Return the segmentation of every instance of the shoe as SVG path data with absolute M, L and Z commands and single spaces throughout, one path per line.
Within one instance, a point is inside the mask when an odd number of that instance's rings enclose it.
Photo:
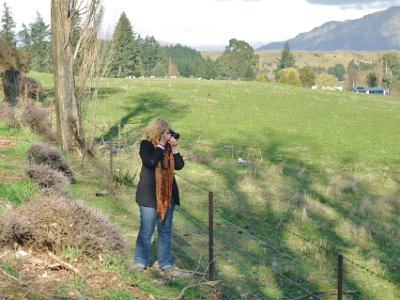
M 181 272 L 180 271 L 177 267 L 171 266 L 166 266 L 161 269 L 164 275 L 175 277 L 177 276 L 181 276 Z
M 163 267 L 160 269 L 164 272 L 172 272 L 174 269 L 172 265 L 168 265 Z
M 135 270 L 142 272 L 140 271 L 144 271 L 146 268 L 147 267 L 141 264 L 134 264 L 134 269 L 137 269 Z

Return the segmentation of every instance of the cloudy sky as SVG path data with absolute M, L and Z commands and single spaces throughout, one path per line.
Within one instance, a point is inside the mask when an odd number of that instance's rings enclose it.
M 400 0 L 102 0 L 105 7 L 105 15 L 103 21 L 103 32 L 110 32 L 114 27 L 121 13 L 125 12 L 129 19 L 134 31 L 142 36 L 153 35 L 159 42 L 180 43 L 200 50 L 221 49 L 229 43 L 229 39 L 234 38 L 248 42 L 255 48 L 273 41 L 283 41 L 294 37 L 300 33 L 309 31 L 329 21 L 341 21 L 360 18 L 367 14 L 386 9 L 392 6 L 400 6 Z M 1 0 L 1 16 L 3 11 L 3 3 L 6 2 L 18 27 L 23 23 L 28 24 L 35 21 L 37 11 L 42 15 L 46 23 L 50 23 L 50 6 L 51 0 L 38 0 L 34 1 L 26 0 Z

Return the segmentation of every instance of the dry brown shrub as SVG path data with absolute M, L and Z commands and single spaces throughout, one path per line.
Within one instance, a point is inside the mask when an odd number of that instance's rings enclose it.
M 71 180 L 73 179 L 73 174 L 70 167 L 70 163 L 64 157 L 62 153 L 58 148 L 54 146 L 49 143 L 43 142 L 45 143 L 33 143 L 27 153 L 28 159 L 31 164 L 43 164 L 47 165 L 53 169 L 57 171 L 62 172 L 65 176 Z
M 125 243 L 120 228 L 110 222 L 108 218 L 99 211 L 80 202 L 75 202 L 63 195 L 55 193 L 38 195 L 23 204 L 19 207 L 8 211 L 0 222 L 0 243 L 4 245 L 13 246 L 15 242 L 23 247 L 32 249 L 34 251 L 51 251 L 55 253 L 61 253 L 63 249 L 68 246 L 77 249 L 83 256 L 93 257 L 110 252 L 117 252 L 121 254 L 125 254 Z
M 62 191 L 65 190 L 69 183 L 69 179 L 61 172 L 52 168 L 51 166 L 44 164 L 30 164 L 26 169 L 26 173 L 33 181 L 37 182 L 40 187 L 45 188 L 52 188 L 58 191 Z
M 35 132 L 43 136 L 48 140 L 52 141 L 55 139 L 54 134 L 52 130 L 52 125 L 50 115 L 52 111 L 48 108 L 44 107 L 41 103 L 37 102 L 27 101 L 29 102 L 20 102 L 17 106 L 13 107 L 8 102 L 4 101 L 0 104 L 0 118 L 5 122 L 7 126 L 12 127 L 19 127 L 26 126 L 30 128 Z
M 14 128 L 19 126 L 19 123 L 17 119 L 15 114 L 15 110 L 8 102 L 4 101 L 3 100 L 0 104 L 0 118 L 4 121 L 6 125 L 10 127 L 14 127 Z
M 31 77 L 25 76 L 21 76 L 20 83 L 20 87 L 21 89 L 20 94 L 33 99 L 38 99 L 43 91 L 43 87 L 41 83 L 36 79 Z
M 41 103 L 37 102 L 29 102 L 27 103 L 20 104 L 16 107 L 21 110 L 20 117 L 20 124 L 26 126 L 30 127 L 36 133 L 54 140 L 52 132 L 52 126 L 50 117 L 51 109 L 44 107 Z

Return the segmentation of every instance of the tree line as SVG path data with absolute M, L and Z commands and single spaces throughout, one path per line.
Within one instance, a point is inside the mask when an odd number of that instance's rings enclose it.
M 346 67 L 340 63 L 335 64 L 327 69 L 320 67 L 305 66 L 300 68 L 296 66 L 296 59 L 293 53 L 290 49 L 289 44 L 286 42 L 280 56 L 276 61 L 276 65 L 274 71 L 274 77 L 277 82 L 308 87 L 314 86 L 325 87 L 334 87 L 339 85 L 339 82 L 344 82 L 347 89 L 351 90 L 359 85 L 366 85 L 370 87 L 383 86 L 388 92 L 393 88 L 396 92 L 400 92 L 400 59 L 396 52 L 389 52 L 385 53 L 374 62 L 368 62 L 351 60 Z
M 133 26 L 124 11 L 120 17 L 111 38 L 97 41 L 108 47 L 114 49 L 106 76 L 120 78 L 128 77 L 149 76 L 163 77 L 167 76 L 200 77 L 207 79 L 271 80 L 259 66 L 259 57 L 247 42 L 235 39 L 231 39 L 220 56 L 215 60 L 204 58 L 199 51 L 179 44 L 163 46 L 152 36 L 142 37 L 133 30 Z M 326 69 L 309 65 L 301 68 L 296 67 L 296 59 L 286 43 L 281 53 L 281 57 L 276 60 L 273 79 L 279 82 L 300 85 L 308 87 L 314 85 L 333 85 L 339 81 L 346 81 L 349 90 L 356 85 L 365 84 L 372 86 L 381 85 L 388 89 L 399 86 L 400 68 L 400 63 L 396 53 L 385 53 L 374 63 L 352 61 L 346 66 L 340 63 Z M 22 24 L 22 30 L 17 33 L 15 32 L 16 24 L 6 3 L 4 3 L 4 9 L 2 19 L 1 38 L 18 48 L 26 57 L 25 65 L 29 65 L 30 69 L 40 72 L 52 72 L 51 38 L 50 25 L 46 24 L 41 15 L 37 12 L 35 22 L 28 24 Z M 75 19 L 75 32 L 79 31 L 80 19 Z

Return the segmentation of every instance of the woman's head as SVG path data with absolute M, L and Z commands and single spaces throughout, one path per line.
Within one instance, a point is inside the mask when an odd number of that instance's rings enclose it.
M 163 119 L 158 117 L 151 121 L 147 128 L 145 132 L 145 138 L 149 141 L 154 142 L 158 142 L 159 138 L 162 133 L 171 129 L 171 127 L 169 123 Z

